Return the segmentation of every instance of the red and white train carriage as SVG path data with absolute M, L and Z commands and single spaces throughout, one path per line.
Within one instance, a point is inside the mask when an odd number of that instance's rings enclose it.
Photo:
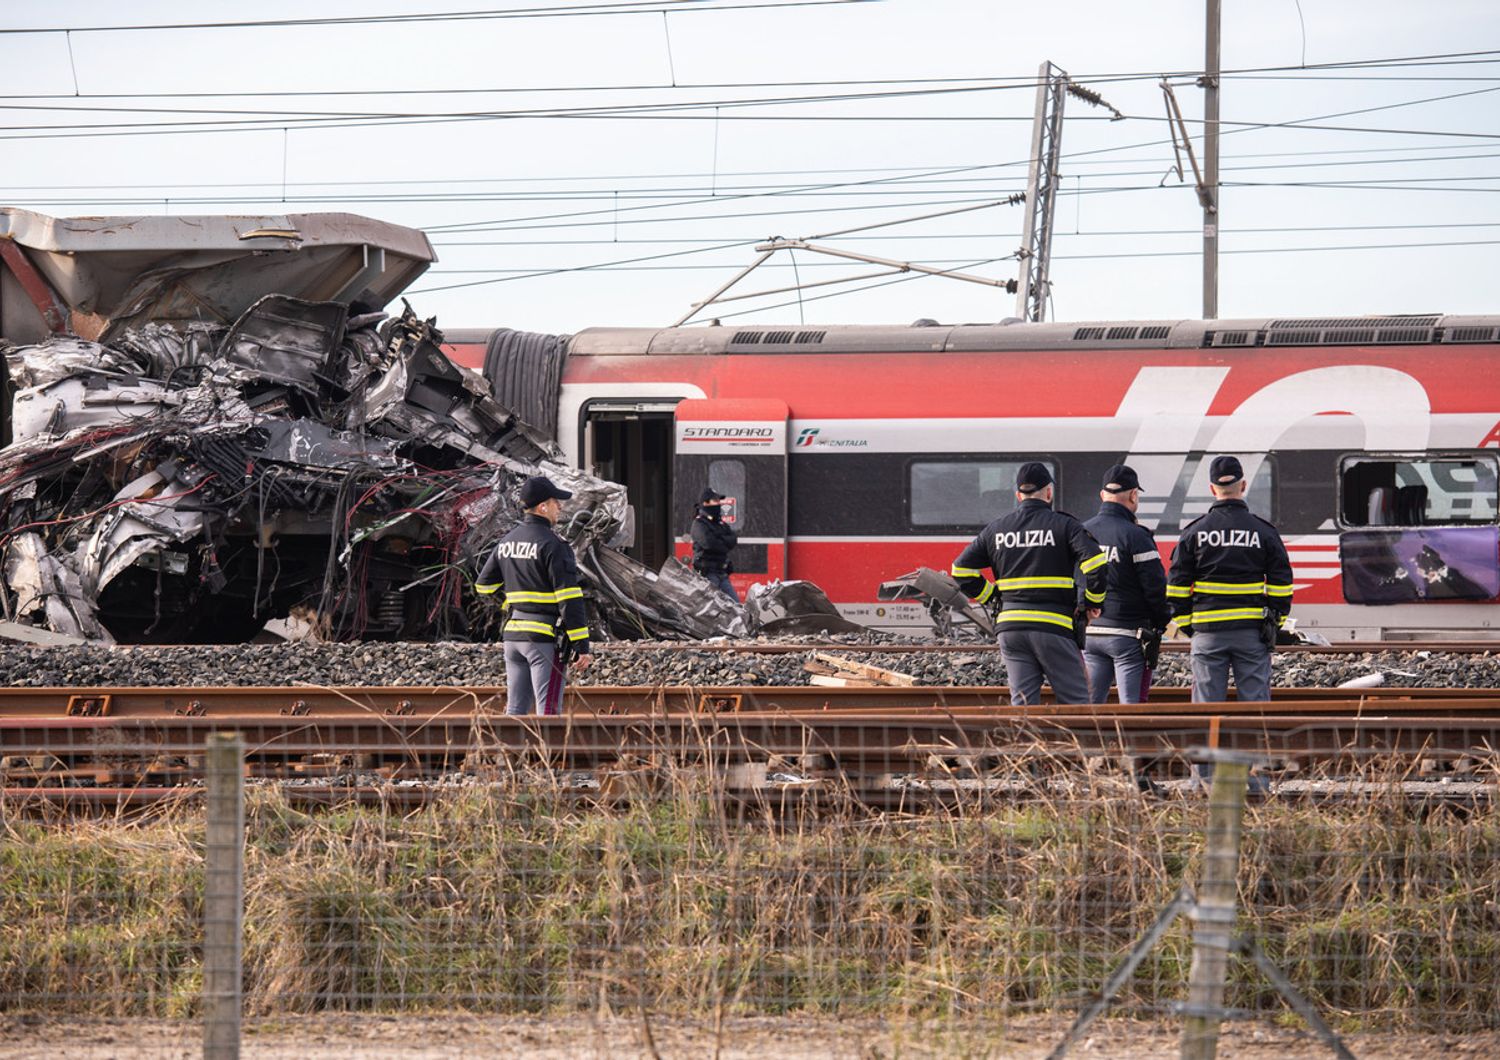
M 737 586 L 773 578 L 813 580 L 854 620 L 885 627 L 926 628 L 925 608 L 876 600 L 879 583 L 923 565 L 943 569 L 980 527 L 1010 506 L 1016 464 L 1041 458 L 1058 480 L 1059 506 L 1085 518 L 1096 508 L 1100 475 L 1117 461 L 1135 466 L 1147 491 L 1140 514 L 1167 556 L 1180 528 L 1208 506 L 1204 461 L 1220 451 L 1241 455 L 1251 480 L 1250 504 L 1283 530 L 1297 575 L 1295 617 L 1333 639 L 1485 633 L 1500 613 L 1500 380 L 1490 372 L 1500 341 L 1500 317 L 1431 316 L 1047 324 L 785 327 L 592 328 L 564 338 L 512 332 L 449 331 L 451 357 L 504 383 L 508 395 L 527 380 L 548 424 L 571 461 L 627 485 L 636 515 L 635 556 L 650 564 L 683 553 L 693 500 L 706 484 L 738 500 Z

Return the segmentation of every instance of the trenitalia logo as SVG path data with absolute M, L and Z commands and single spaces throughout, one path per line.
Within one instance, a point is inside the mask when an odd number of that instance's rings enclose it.
M 825 438 L 819 437 L 821 428 L 805 428 L 800 431 L 793 447 L 806 448 L 810 447 L 829 448 L 859 448 L 868 447 L 869 443 L 867 439 L 851 439 Z

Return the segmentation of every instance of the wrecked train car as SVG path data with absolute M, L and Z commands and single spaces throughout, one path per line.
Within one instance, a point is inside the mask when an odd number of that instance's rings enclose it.
M 294 615 L 319 635 L 340 638 L 439 638 L 493 634 L 494 614 L 476 607 L 468 585 L 481 553 L 519 517 L 514 489 L 526 475 L 545 472 L 574 492 L 562 528 L 592 583 L 596 624 L 617 634 L 708 635 L 742 630 L 739 613 L 713 604 L 690 571 L 647 571 L 607 548 L 630 524 L 624 488 L 565 467 L 553 442 L 493 397 L 486 380 L 445 357 L 441 332 L 407 308 L 392 317 L 381 311 L 435 259 L 422 233 L 349 215 L 55 219 L 19 210 L 0 210 L 0 328 L 10 375 L 9 444 L 0 454 L 0 558 L 5 570 L 4 618 L 66 636 L 121 642 L 233 642 L 249 639 L 269 621 Z

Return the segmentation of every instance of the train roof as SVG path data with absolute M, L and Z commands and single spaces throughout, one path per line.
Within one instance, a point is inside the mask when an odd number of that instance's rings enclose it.
M 359 297 L 383 307 L 407 288 L 437 258 L 426 236 L 418 230 L 344 213 L 191 216 L 185 215 L 56 218 L 18 208 L 0 207 L 0 240 L 16 244 L 70 312 L 95 318 L 91 338 L 114 327 L 151 320 L 178 321 L 212 318 L 228 323 L 265 295 L 275 293 L 313 301 L 347 301 Z M 17 342 L 38 342 L 50 329 L 39 311 L 0 268 L 0 304 L 7 339 Z
M 1097 321 L 1068 323 L 1026 323 L 1018 321 L 972 324 L 945 324 L 921 320 L 912 325 L 787 325 L 697 326 L 662 328 L 590 327 L 567 338 L 568 353 L 586 356 L 652 356 L 778 353 L 907 353 L 1153 349 L 1273 346 L 1463 344 L 1500 342 L 1500 315 L 1418 314 L 1352 317 Z M 466 329 L 447 331 L 449 342 L 485 342 L 491 331 Z

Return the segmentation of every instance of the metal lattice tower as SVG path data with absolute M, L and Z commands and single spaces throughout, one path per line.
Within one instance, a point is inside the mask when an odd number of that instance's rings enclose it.
M 1060 185 L 1059 166 L 1062 126 L 1068 83 L 1067 74 L 1049 61 L 1042 63 L 1039 72 L 1036 106 L 1022 234 L 1023 242 L 1020 249 L 1016 315 L 1027 322 L 1040 322 L 1046 319 L 1046 306 L 1050 288 L 1050 256 L 1057 192 Z

